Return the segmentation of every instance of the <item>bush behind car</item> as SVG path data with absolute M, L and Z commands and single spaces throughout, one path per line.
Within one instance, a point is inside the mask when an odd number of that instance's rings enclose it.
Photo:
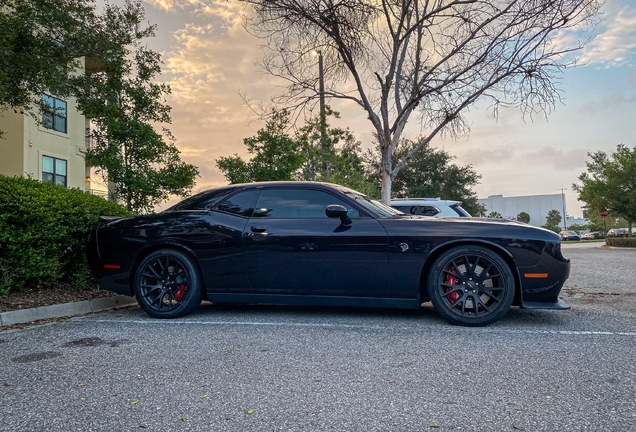
M 120 205 L 76 189 L 69 189 L 62 186 L 30 179 L 8 177 L 0 174 L 0 295 L 5 294 L 11 290 L 18 290 L 24 286 L 44 286 L 63 282 L 67 282 L 76 287 L 83 287 L 92 280 L 86 261 L 85 251 L 90 233 L 95 227 L 100 215 L 127 216 L 131 213 Z
M 618 237 L 609 237 L 605 239 L 606 245 L 610 246 L 619 247 L 636 247 L 636 238 L 634 237 L 628 237 L 624 238 Z

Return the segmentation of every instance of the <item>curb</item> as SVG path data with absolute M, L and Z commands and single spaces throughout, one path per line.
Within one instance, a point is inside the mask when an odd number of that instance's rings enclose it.
M 119 307 L 137 304 L 135 297 L 120 295 L 119 296 L 99 298 L 77 302 L 66 303 L 27 309 L 18 310 L 0 313 L 0 327 L 5 326 L 24 323 L 38 320 L 73 316 L 99 312 Z

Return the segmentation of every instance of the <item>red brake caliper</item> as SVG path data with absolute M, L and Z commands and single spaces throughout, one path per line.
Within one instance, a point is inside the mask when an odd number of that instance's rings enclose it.
M 446 283 L 450 285 L 455 285 L 458 281 L 457 277 L 447 274 L 446 279 Z M 454 291 L 447 296 L 452 305 L 453 304 L 457 301 L 458 294 L 457 296 L 457 291 Z M 451 273 L 456 274 L 456 270 L 454 266 L 449 269 L 449 273 Z M 446 293 L 450 292 L 453 289 L 449 287 L 446 287 L 445 290 Z
M 178 301 L 182 301 L 181 300 L 185 294 L 187 287 L 185 284 L 180 284 L 179 289 L 180 290 L 175 293 L 175 297 Z

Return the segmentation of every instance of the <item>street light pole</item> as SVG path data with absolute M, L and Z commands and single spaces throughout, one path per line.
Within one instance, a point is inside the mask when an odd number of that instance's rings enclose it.
M 327 168 L 327 163 L 326 159 L 327 149 L 326 122 L 325 100 L 324 89 L 324 71 L 322 51 L 316 50 L 312 53 L 318 56 L 319 64 L 319 85 L 320 107 L 320 137 L 322 160 L 321 169 L 321 173 L 323 177 L 323 180 L 326 180 L 328 175 Z
M 564 230 L 567 230 L 567 224 L 566 205 L 565 200 L 564 191 L 568 189 L 565 188 L 557 189 L 557 190 L 561 190 L 562 194 L 563 215 L 564 226 Z

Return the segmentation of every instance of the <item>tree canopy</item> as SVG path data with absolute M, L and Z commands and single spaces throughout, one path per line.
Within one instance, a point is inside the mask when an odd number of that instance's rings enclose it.
M 322 96 L 350 101 L 364 109 L 379 143 L 383 202 L 390 201 L 392 182 L 413 157 L 439 135 L 455 138 L 468 132 L 469 126 L 463 116 L 467 108 L 482 98 L 490 103 L 496 116 L 499 105 L 519 107 L 524 114 L 549 113 L 560 97 L 555 82 L 563 69 L 574 61 L 568 54 L 583 47 L 583 43 L 573 38 L 555 41 L 555 36 L 567 29 L 581 30 L 591 23 L 601 4 L 596 0 L 510 1 L 418 0 L 397 2 L 386 0 L 343 0 L 336 2 L 317 2 L 309 0 L 240 0 L 252 6 L 246 24 L 249 30 L 266 41 L 263 71 L 287 81 L 287 88 L 274 102 L 292 108 L 301 108 L 315 103 Z M 395 155 L 410 117 L 417 116 L 423 133 L 409 152 L 396 159 Z M 325 89 L 321 89 L 314 58 L 308 54 L 318 49 L 324 59 Z
M 41 95 L 46 91 L 62 96 L 67 96 L 69 92 L 68 78 L 79 65 L 79 57 L 90 54 L 99 38 L 103 35 L 96 31 L 97 17 L 92 0 L 0 0 L 0 110 L 12 109 L 17 112 L 30 114 L 39 118 Z
M 366 177 L 359 143 L 349 129 L 334 128 L 326 121 L 328 117 L 337 117 L 338 113 L 326 108 L 325 119 L 312 118 L 302 127 L 290 136 L 290 113 L 286 110 L 274 111 L 263 129 L 259 130 L 255 136 L 243 139 L 249 154 L 254 155 L 248 160 L 243 160 L 238 154 L 217 158 L 217 165 L 230 183 L 239 183 L 256 181 L 297 180 L 330 182 L 342 185 L 373 195 L 377 188 Z M 324 123 L 326 136 L 323 143 L 321 139 L 321 128 Z
M 246 138 L 243 141 L 249 153 L 254 155 L 249 161 L 245 161 L 238 155 L 220 157 L 216 162 L 218 167 L 231 184 L 264 181 L 287 181 L 296 180 L 296 174 L 306 160 L 302 153 L 300 143 L 287 134 L 289 127 L 289 112 L 284 110 L 274 112 L 272 116 L 267 122 L 264 128 L 259 130 L 255 136 Z
M 159 53 L 148 49 L 143 42 L 145 38 L 154 36 L 155 26 L 144 26 L 145 13 L 139 2 L 127 2 L 124 8 L 106 4 L 100 23 L 100 32 L 109 34 L 109 38 L 102 40 L 97 52 L 101 67 L 95 72 L 72 76 L 69 81 L 77 100 L 79 110 L 90 119 L 93 125 L 90 131 L 91 147 L 87 152 L 86 159 L 93 166 L 101 168 L 104 176 L 114 190 L 116 196 L 129 210 L 137 212 L 151 212 L 155 205 L 166 200 L 173 194 L 186 196 L 194 185 L 198 170 L 195 166 L 181 161 L 173 136 L 165 126 L 158 132 L 154 126 L 170 123 L 170 107 L 164 99 L 171 91 L 168 85 L 155 82 L 154 77 L 161 72 L 161 61 Z
M 155 26 L 144 24 L 145 13 L 139 0 L 127 1 L 122 7 L 105 3 L 98 13 L 94 0 L 0 0 L 0 110 L 9 109 L 31 115 L 39 122 L 42 114 L 52 109 L 41 98 L 44 91 L 59 97 L 76 96 L 79 111 L 91 120 L 90 141 L 92 145 L 86 156 L 88 162 L 99 169 L 128 209 L 137 212 L 149 212 L 156 204 L 167 199 L 171 194 L 184 195 L 193 187 L 198 168 L 182 162 L 170 131 L 164 127 L 159 132 L 154 128 L 170 122 L 170 107 L 163 98 L 171 92 L 169 86 L 153 81 L 160 72 L 160 55 L 144 46 L 144 39 L 154 36 Z M 81 73 L 81 56 L 94 66 Z
M 562 220 L 561 214 L 557 209 L 552 209 L 547 214 L 545 223 L 542 227 L 550 230 L 556 232 L 560 232 L 560 224 Z
M 427 197 L 434 198 L 439 197 L 444 199 L 461 201 L 464 209 L 474 216 L 485 216 L 485 207 L 478 203 L 476 194 L 472 189 L 478 184 L 481 177 L 471 165 L 461 166 L 451 163 L 456 157 L 444 150 L 428 146 L 412 156 L 410 161 L 398 174 L 393 182 L 392 197 L 403 198 L 422 198 Z M 397 159 L 406 155 L 417 145 L 417 141 L 404 139 L 398 147 L 395 154 Z M 365 162 L 373 169 L 369 173 L 369 178 L 374 178 L 373 174 L 377 173 L 380 168 L 377 156 L 378 150 L 375 154 L 370 152 L 366 155 Z
M 525 223 L 529 223 L 531 219 L 530 215 L 526 212 L 520 212 L 517 216 L 517 221 L 523 222 Z
M 610 216 L 624 218 L 627 223 L 630 237 L 632 225 L 636 220 L 636 146 L 632 149 L 620 143 L 610 157 L 602 151 L 587 154 L 592 159 L 586 162 L 587 170 L 578 177 L 581 184 L 573 184 L 573 189 L 579 193 L 579 200 L 585 202 L 594 214 L 606 209 L 610 210 Z

